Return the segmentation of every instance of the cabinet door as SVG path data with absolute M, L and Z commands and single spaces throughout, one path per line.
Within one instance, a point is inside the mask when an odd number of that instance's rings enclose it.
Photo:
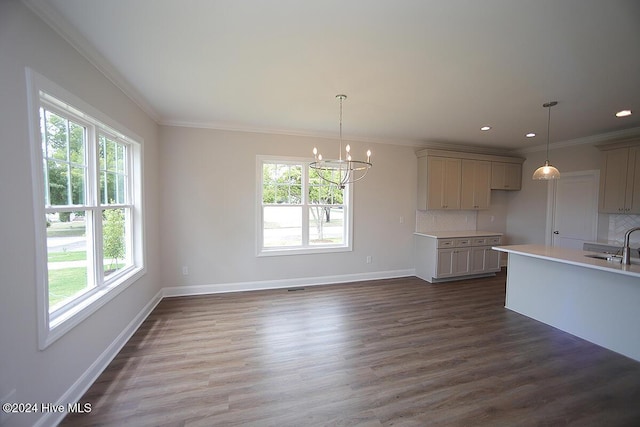
M 511 190 L 521 190 L 522 172 L 522 165 L 518 164 L 511 163 L 507 163 L 505 166 L 505 176 L 504 189 Z
M 439 249 L 437 252 L 437 258 L 436 273 L 435 277 L 438 278 L 449 277 L 453 275 L 453 264 L 454 266 L 453 258 L 455 249 Z
M 459 159 L 432 156 L 427 158 L 427 188 L 426 205 L 427 209 L 460 209 L 460 188 L 461 160 Z
M 473 274 L 478 274 L 490 272 L 496 272 L 500 270 L 500 253 L 494 250 L 493 251 L 489 245 L 484 247 L 473 247 L 471 253 L 471 261 L 470 272 Z
M 500 271 L 500 252 L 494 250 L 489 247 L 484 250 L 484 272 L 495 272 Z
M 438 254 L 436 278 L 442 278 L 460 276 L 468 274 L 470 270 L 471 248 L 453 248 L 451 249 L 439 249 Z
M 515 163 L 491 162 L 491 189 L 500 190 L 521 190 L 522 170 L 522 165 Z
M 474 247 L 471 251 L 471 262 L 470 273 L 475 274 L 483 273 L 485 270 L 485 247 Z
M 621 148 L 619 149 L 605 151 L 603 155 L 603 163 L 602 167 L 603 175 L 601 179 L 600 194 L 600 212 L 607 213 L 624 213 L 625 209 L 626 189 L 628 170 L 629 148 Z
M 470 271 L 470 260 L 471 248 L 467 248 L 463 249 L 455 249 L 452 258 L 452 265 L 453 275 L 455 276 L 468 274 Z
M 488 209 L 490 204 L 491 172 L 491 162 L 485 161 L 463 159 L 461 165 L 461 209 Z

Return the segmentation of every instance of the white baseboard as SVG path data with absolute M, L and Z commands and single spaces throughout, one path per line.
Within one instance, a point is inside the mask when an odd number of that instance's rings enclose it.
M 57 401 L 66 408 L 69 402 L 78 402 L 84 394 L 111 362 L 148 316 L 163 298 L 168 297 L 196 295 L 257 290 L 278 289 L 305 286 L 312 286 L 404 277 L 415 276 L 415 269 L 389 271 L 303 278 L 218 284 L 168 287 L 161 289 L 143 309 L 105 350 L 100 356 Z M 58 425 L 67 413 L 45 413 L 33 427 L 51 426 Z
M 361 273 L 341 275 L 311 277 L 291 279 L 274 280 L 243 282 L 203 285 L 181 286 L 167 287 L 163 289 L 163 297 L 187 296 L 221 293 L 276 289 L 284 289 L 293 287 L 310 286 L 345 283 L 413 276 L 416 274 L 415 269 L 384 271 L 368 273 Z
M 58 400 L 57 405 L 63 405 L 66 409 L 69 402 L 78 402 L 84 394 L 111 362 L 157 305 L 162 299 L 162 290 L 160 290 L 145 306 L 118 336 L 78 379 Z M 58 425 L 63 419 L 66 414 L 66 410 L 62 412 L 53 412 L 45 413 L 34 425 L 34 427 Z

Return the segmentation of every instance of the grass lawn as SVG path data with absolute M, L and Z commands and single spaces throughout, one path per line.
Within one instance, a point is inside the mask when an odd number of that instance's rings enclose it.
M 58 262 L 73 261 L 86 260 L 86 251 L 65 251 L 61 252 L 52 252 L 48 253 L 48 262 Z
M 70 268 L 52 269 L 48 270 L 49 282 L 49 303 L 50 307 L 66 299 L 83 290 L 87 287 L 87 267 L 68 267 Z M 86 251 L 73 251 L 69 252 L 60 252 L 50 253 L 48 256 L 48 262 L 60 262 L 86 260 Z M 112 267 L 109 263 L 105 267 L 105 277 L 114 266 L 116 270 L 124 267 L 125 263 L 119 263 Z
M 84 289 L 87 285 L 87 271 L 86 267 L 78 267 L 76 268 L 69 268 L 49 271 L 49 305 L 53 306 L 57 303 L 71 296 Z

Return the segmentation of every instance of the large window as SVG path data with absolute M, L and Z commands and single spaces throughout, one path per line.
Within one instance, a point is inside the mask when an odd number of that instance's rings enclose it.
M 40 347 L 44 348 L 111 298 L 143 273 L 141 193 L 141 145 L 136 139 L 90 115 L 78 99 L 71 105 L 72 96 L 37 74 L 30 72 L 31 82 L 30 112 L 33 124 L 32 147 L 36 222 L 40 341 Z
M 342 189 L 321 179 L 316 170 L 310 168 L 307 160 L 258 157 L 259 186 L 258 255 L 276 255 L 351 250 L 351 203 L 349 187 Z

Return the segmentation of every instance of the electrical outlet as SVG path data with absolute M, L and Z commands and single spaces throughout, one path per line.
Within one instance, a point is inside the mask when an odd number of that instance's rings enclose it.
M 189 275 L 189 271 L 188 266 L 183 266 L 182 269 L 182 274 L 185 276 Z
M 366 262 L 367 264 L 371 264 L 372 260 L 372 257 L 371 256 L 367 256 L 366 258 Z
M 404 217 L 402 216 L 399 217 L 399 222 L 400 224 L 404 224 Z

